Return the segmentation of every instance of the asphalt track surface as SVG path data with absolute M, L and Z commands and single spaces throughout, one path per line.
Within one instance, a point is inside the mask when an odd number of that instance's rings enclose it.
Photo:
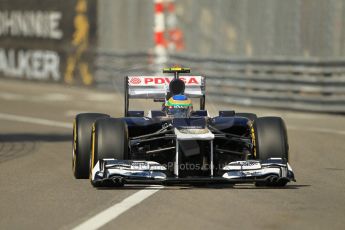
M 109 113 L 113 116 L 122 116 L 122 94 L 50 84 L 0 80 L 0 229 L 72 229 L 88 221 L 96 215 L 95 222 L 103 222 L 101 229 L 253 229 L 345 229 L 345 116 L 296 112 L 290 111 L 242 107 L 232 107 L 239 111 L 252 111 L 261 116 L 268 115 L 281 115 L 287 123 L 290 146 L 290 161 L 296 175 L 297 181 L 282 189 L 258 188 L 251 185 L 197 187 L 177 186 L 161 188 L 137 186 L 132 186 L 119 189 L 94 189 L 87 180 L 77 180 L 73 178 L 71 169 L 72 121 L 75 114 L 84 111 L 93 111 Z M 220 108 L 228 110 L 231 106 L 208 103 L 208 108 L 213 112 Z M 108 210 L 108 221 L 96 216 L 104 210 Z M 137 103 L 138 108 L 146 105 Z M 140 199 L 133 203 L 137 195 Z

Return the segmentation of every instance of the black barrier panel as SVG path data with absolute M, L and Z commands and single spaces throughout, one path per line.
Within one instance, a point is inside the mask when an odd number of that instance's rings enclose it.
M 93 49 L 96 43 L 96 23 L 97 1 L 89 0 L 71 0 L 67 1 L 55 0 L 0 0 L 0 75 L 11 78 L 37 80 L 50 80 L 60 82 L 65 82 L 71 84 L 80 84 L 91 85 L 93 82 Z

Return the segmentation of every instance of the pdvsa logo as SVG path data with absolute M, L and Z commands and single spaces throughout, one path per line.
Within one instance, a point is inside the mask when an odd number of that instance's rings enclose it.
M 168 77 L 148 76 L 129 76 L 128 80 L 128 84 L 134 86 L 150 86 L 165 85 L 169 85 L 169 84 L 173 79 L 173 77 Z M 185 82 L 186 85 L 193 85 L 197 86 L 201 85 L 203 79 L 199 76 L 184 76 L 179 78 L 180 79 Z
M 136 77 L 134 77 L 130 79 L 130 84 L 137 85 L 141 83 L 142 82 L 140 78 Z
M 164 77 L 145 77 L 144 80 L 144 84 L 147 85 L 154 85 L 169 84 L 171 82 L 172 78 Z M 180 79 L 185 82 L 186 85 L 196 85 L 200 84 L 196 77 L 185 78 L 181 77 Z

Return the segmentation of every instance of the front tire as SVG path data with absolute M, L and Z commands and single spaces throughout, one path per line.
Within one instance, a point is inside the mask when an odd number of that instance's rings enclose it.
M 289 158 L 289 151 L 288 138 L 285 124 L 282 118 L 278 117 L 261 117 L 254 121 L 252 137 L 254 146 L 254 158 L 263 161 L 269 160 L 267 159 L 272 158 L 281 158 L 284 162 L 288 162 Z M 257 186 L 285 186 L 287 183 L 287 181 L 280 181 L 282 182 L 260 183 L 256 183 Z
M 91 153 L 90 170 L 90 174 L 91 184 L 95 187 L 103 186 L 100 184 L 94 183 L 92 179 L 92 170 L 95 166 L 99 160 L 107 158 L 113 158 L 119 160 L 124 160 L 128 159 L 128 130 L 127 125 L 122 119 L 116 118 L 104 118 L 96 121 L 92 129 L 92 142 Z
M 89 179 L 89 169 L 91 141 L 90 136 L 91 138 L 91 132 L 92 124 L 98 119 L 106 117 L 109 117 L 109 115 L 98 113 L 85 113 L 79 114 L 75 117 L 73 128 L 73 146 L 72 151 L 73 149 L 72 160 L 72 169 L 75 179 Z
M 270 158 L 282 158 L 286 162 L 288 161 L 289 147 L 288 142 L 288 138 L 285 124 L 281 117 L 259 117 L 254 123 L 253 128 L 254 126 L 255 142 L 255 158 L 261 160 L 266 160 Z

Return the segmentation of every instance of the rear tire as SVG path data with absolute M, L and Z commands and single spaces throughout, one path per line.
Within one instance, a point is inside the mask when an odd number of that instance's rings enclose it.
M 258 120 L 257 119 L 257 115 L 252 113 L 235 113 L 235 115 L 239 117 L 243 117 L 247 118 L 252 121 Z
M 267 160 L 270 158 L 282 158 L 283 162 L 288 162 L 289 158 L 289 151 L 288 138 L 285 124 L 281 117 L 261 117 L 256 120 L 253 125 L 254 131 L 253 144 L 254 142 L 254 155 L 256 159 L 263 161 Z M 264 182 L 256 183 L 256 186 L 285 186 L 287 183 L 287 181 L 281 181 L 279 182 Z
M 94 122 L 98 119 L 102 118 L 109 117 L 109 115 L 98 113 L 82 113 L 84 114 L 79 114 L 75 117 L 73 129 L 73 146 L 72 151 L 73 149 L 72 160 L 72 168 L 75 179 L 88 179 L 89 177 L 90 154 L 91 142 L 91 129 Z

